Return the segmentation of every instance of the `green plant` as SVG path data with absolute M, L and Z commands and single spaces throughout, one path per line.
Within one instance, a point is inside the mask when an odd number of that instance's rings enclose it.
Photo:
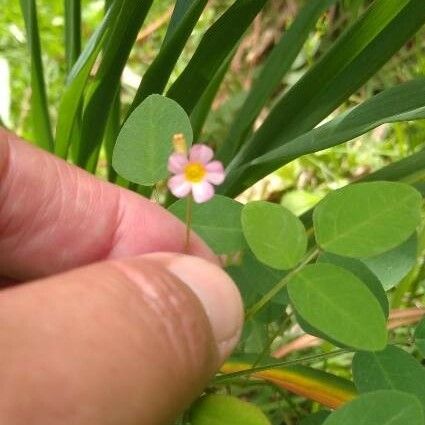
M 279 42 L 271 50 L 217 149 L 218 158 L 226 165 L 227 178 L 211 202 L 193 206 L 190 223 L 218 255 L 226 255 L 228 270 L 240 287 L 247 308 L 245 332 L 233 358 L 211 384 L 213 391 L 222 391 L 230 385 L 237 394 L 244 394 L 250 375 L 333 408 L 350 403 L 330 415 L 319 414 L 303 423 L 339 424 L 373 420 L 376 425 L 405 422 L 423 424 L 423 369 L 410 354 L 387 344 L 388 297 L 393 304 L 416 286 L 422 271 L 416 260 L 423 250 L 421 222 L 425 151 L 416 151 L 408 157 L 364 178 L 364 182 L 332 192 L 312 211 L 298 218 L 281 206 L 265 202 L 242 204 L 232 199 L 266 175 L 301 156 L 349 141 L 383 124 L 425 119 L 425 78 L 415 78 L 386 89 L 343 113 L 338 109 L 420 30 L 425 22 L 424 0 L 375 0 L 364 11 L 359 2 L 352 2 L 354 21 L 325 51 L 295 84 L 276 101 L 273 97 L 323 13 L 341 5 L 335 0 L 307 1 Z M 172 135 L 183 133 L 188 144 L 199 139 L 230 62 L 248 27 L 265 6 L 266 0 L 235 0 L 205 33 L 186 66 L 175 79 L 172 74 L 192 32 L 206 6 L 207 0 L 177 0 L 159 51 L 146 70 L 128 109 L 121 104 L 121 76 L 137 36 L 153 1 L 131 0 L 107 0 L 103 19 L 81 51 L 81 5 L 79 0 L 65 1 L 65 47 L 68 75 L 59 103 L 56 129 L 53 133 L 47 99 L 35 0 L 21 0 L 31 60 L 31 101 L 32 137 L 40 146 L 93 172 L 99 171 L 99 157 L 106 159 L 109 180 L 148 196 L 154 192 L 173 213 L 187 221 L 186 202 L 174 199 L 164 187 L 167 159 L 172 151 Z M 342 349 L 285 362 L 271 360 L 272 344 L 295 321 L 304 331 Z M 346 378 L 312 367 L 298 365 L 354 352 L 354 385 Z M 231 415 L 245 404 L 215 396 L 203 403 L 220 403 L 232 424 Z M 190 412 L 194 425 L 208 424 L 208 411 L 203 417 L 202 402 Z M 381 366 L 368 372 L 374 379 L 366 380 L 363 375 L 372 361 Z M 265 417 L 253 409 L 252 423 L 264 423 Z M 254 124 L 266 107 L 268 114 L 258 127 Z M 373 406 L 374 420 L 361 415 Z M 395 279 L 387 268 L 402 270 Z M 400 365 L 402 372 L 393 369 L 394 364 Z M 279 409 L 270 409 L 271 416 Z

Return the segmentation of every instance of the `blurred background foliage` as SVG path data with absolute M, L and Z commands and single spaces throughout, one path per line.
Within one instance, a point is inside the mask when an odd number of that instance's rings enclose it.
M 258 183 L 242 196 L 242 200 L 265 199 L 281 202 L 297 214 L 308 210 L 329 191 L 416 151 L 425 142 L 425 122 L 420 120 L 411 123 L 407 122 L 381 126 L 351 142 L 307 156 L 292 162 Z M 260 70 L 266 56 L 292 21 L 303 1 L 299 0 L 271 0 L 256 19 L 240 45 L 208 118 L 202 138 L 217 146 L 224 139 L 235 113 L 241 105 L 253 80 Z M 31 139 L 29 114 L 31 90 L 30 77 L 30 64 L 23 21 L 19 1 L 0 0 L 1 15 L 0 22 L 0 116 L 5 125 L 25 137 Z M 56 121 L 58 103 L 62 93 L 67 71 L 63 48 L 64 36 L 63 1 L 41 0 L 37 2 L 47 91 L 52 121 Z M 268 106 L 299 79 L 336 38 L 369 4 L 369 0 L 341 0 L 319 21 L 287 76 L 274 95 Z M 171 0 L 155 0 L 146 23 L 141 29 L 123 74 L 121 95 L 123 114 L 134 96 L 143 74 L 156 55 L 164 37 L 173 6 Z M 425 74 L 425 29 L 423 29 L 406 45 L 369 81 L 334 114 L 356 105 L 386 88 Z M 197 24 L 173 73 L 170 84 L 174 81 L 190 58 L 205 31 L 233 1 L 230 0 L 211 0 Z M 86 42 L 104 15 L 104 0 L 87 0 L 82 2 L 82 44 Z M 261 124 L 261 117 L 267 115 L 267 106 L 256 122 L 256 128 Z

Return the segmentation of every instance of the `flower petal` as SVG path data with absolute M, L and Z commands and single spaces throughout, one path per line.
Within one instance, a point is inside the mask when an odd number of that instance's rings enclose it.
M 221 162 L 216 160 L 209 163 L 205 166 L 207 172 L 206 176 L 206 180 L 216 185 L 223 183 L 225 176 L 224 168 Z
M 207 201 L 213 197 L 214 195 L 214 188 L 209 182 L 205 181 L 202 181 L 204 182 L 193 184 L 192 185 L 192 192 L 194 200 L 197 203 L 202 203 Z
M 191 162 L 197 162 L 205 165 L 212 159 L 214 154 L 212 149 L 208 146 L 204 144 L 195 144 L 195 146 L 194 144 L 190 150 L 189 157 L 189 158 Z
M 181 198 L 187 196 L 190 192 L 191 188 L 191 184 L 186 180 L 183 174 L 179 174 L 172 177 L 168 180 L 168 187 L 173 195 L 179 198 Z
M 168 169 L 171 173 L 178 174 L 183 173 L 185 165 L 189 162 L 186 155 L 179 153 L 172 153 L 169 158 L 168 161 Z

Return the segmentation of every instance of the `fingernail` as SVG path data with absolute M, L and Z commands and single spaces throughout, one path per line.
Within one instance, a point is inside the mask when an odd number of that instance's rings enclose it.
M 243 321 L 243 308 L 241 298 L 239 292 L 231 278 L 219 267 L 201 258 L 183 255 L 171 255 L 165 264 L 166 268 L 188 286 L 195 294 L 201 302 L 208 317 L 214 334 L 221 359 L 223 361 L 228 357 L 236 345 L 239 339 Z

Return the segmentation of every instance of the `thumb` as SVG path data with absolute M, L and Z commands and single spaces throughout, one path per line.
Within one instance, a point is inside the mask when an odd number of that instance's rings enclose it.
M 199 258 L 174 254 L 150 254 L 135 258 L 96 264 L 24 285 L 0 291 L 0 345 L 3 351 L 0 366 L 0 423 L 11 425 L 66 425 L 140 425 L 170 424 L 201 391 L 237 342 L 242 321 L 242 308 L 239 295 L 232 281 L 219 267 Z

